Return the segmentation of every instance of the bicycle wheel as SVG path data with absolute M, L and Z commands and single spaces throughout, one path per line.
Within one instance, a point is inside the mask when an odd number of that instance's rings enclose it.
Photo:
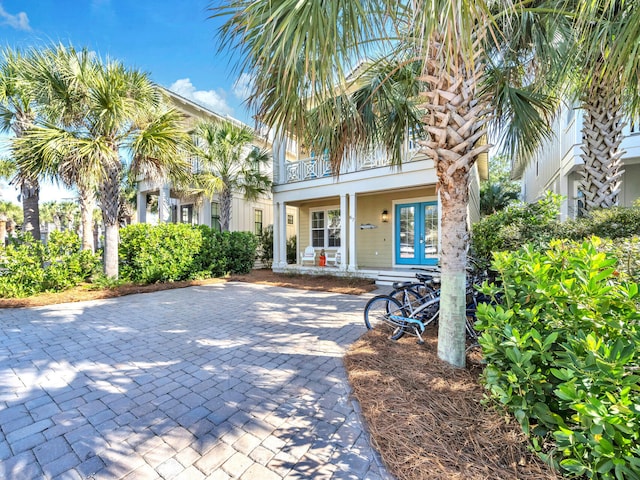
M 378 328 L 383 324 L 391 334 L 391 338 L 395 340 L 403 336 L 405 332 L 403 326 L 398 326 L 397 323 L 389 318 L 390 315 L 405 316 L 405 312 L 400 303 L 392 297 L 385 295 L 382 295 L 371 298 L 365 307 L 364 314 L 365 326 L 370 330 L 374 328 Z
M 422 299 L 415 286 L 410 288 L 398 289 L 393 290 L 389 295 L 399 302 L 403 306 L 410 312 L 413 312 L 422 303 Z

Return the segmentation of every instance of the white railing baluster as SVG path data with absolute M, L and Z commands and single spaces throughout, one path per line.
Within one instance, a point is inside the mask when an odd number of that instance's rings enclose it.
M 296 161 L 287 161 L 285 164 L 285 183 L 289 183 L 320 178 L 325 178 L 332 175 L 332 171 L 328 153 L 318 157 L 314 156 Z M 391 161 L 389 156 L 383 148 L 377 148 L 367 152 L 355 153 L 351 151 L 347 151 L 344 156 L 340 169 L 341 174 L 349 173 L 383 167 L 387 167 L 391 165 Z M 415 142 L 410 140 L 407 144 L 403 157 L 403 163 L 409 163 L 423 158 L 423 156 L 417 154 L 419 150 L 419 145 Z

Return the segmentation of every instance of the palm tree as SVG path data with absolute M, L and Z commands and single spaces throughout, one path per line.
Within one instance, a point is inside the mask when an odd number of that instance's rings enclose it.
M 234 191 L 242 192 L 245 198 L 250 201 L 270 191 L 271 181 L 268 175 L 261 172 L 260 168 L 268 163 L 270 158 L 267 152 L 251 146 L 256 136 L 249 127 L 237 125 L 229 121 L 216 122 L 206 121 L 198 124 L 193 133 L 194 140 L 192 152 L 198 159 L 202 167 L 201 171 L 194 174 L 193 178 L 194 186 L 190 189 L 191 193 L 201 194 L 211 200 L 216 193 L 220 196 L 220 223 L 222 231 L 228 231 L 232 214 L 232 199 Z
M 58 45 L 48 49 L 33 52 L 29 63 L 23 74 L 30 85 L 48 123 L 61 125 L 65 129 L 81 128 L 85 113 L 88 107 L 90 92 L 87 79 L 96 72 L 99 66 L 94 54 L 85 49 L 78 51 L 72 47 Z M 39 172 L 61 182 L 68 188 L 77 187 L 81 219 L 82 249 L 94 251 L 93 218 L 93 211 L 95 207 L 95 193 L 98 188 L 94 167 L 90 162 L 84 162 L 72 157 L 65 157 L 51 170 L 43 170 Z
M 52 223 L 55 225 L 55 230 L 61 230 L 60 218 L 57 213 L 57 201 L 49 201 L 43 203 L 40 207 L 40 216 L 41 222 L 45 225 Z
M 585 196 L 579 214 L 583 215 L 594 209 L 616 207 L 621 188 L 622 160 L 624 153 L 621 146 L 627 115 L 637 109 L 640 65 L 635 47 L 640 41 L 640 32 L 636 29 L 640 18 L 640 5 L 636 2 L 626 2 L 618 0 L 605 0 L 598 2 L 585 2 L 583 19 L 589 19 L 588 25 L 576 39 L 576 50 L 570 58 L 578 62 L 571 64 L 577 73 L 571 78 L 583 111 L 582 146 L 584 166 L 581 172 L 580 190 Z
M 489 177 L 487 181 L 483 182 L 480 188 L 480 211 L 481 215 L 488 215 L 503 209 L 510 203 L 519 198 L 520 190 L 520 186 L 518 182 L 510 180 L 510 162 L 508 156 L 493 156 L 489 161 Z
M 400 163 L 399 152 L 412 126 L 421 133 L 421 150 L 435 161 L 441 206 L 441 251 L 442 290 L 438 350 L 439 357 L 456 366 L 465 365 L 465 293 L 468 236 L 467 213 L 470 172 L 478 156 L 486 153 L 491 145 L 480 140 L 487 136 L 489 123 L 492 119 L 505 124 L 505 145 L 518 152 L 533 148 L 548 131 L 549 117 L 543 113 L 556 106 L 528 79 L 534 76 L 526 67 L 534 57 L 513 60 L 510 48 L 501 48 L 517 35 L 501 32 L 498 27 L 527 22 L 545 24 L 550 9 L 528 10 L 528 15 L 517 16 L 526 6 L 506 0 L 497 2 L 444 0 L 418 0 L 411 2 L 384 0 L 304 1 L 236 0 L 214 9 L 215 15 L 231 15 L 221 29 L 223 45 L 238 49 L 242 60 L 240 67 L 254 78 L 250 104 L 257 108 L 258 119 L 280 131 L 286 130 L 302 138 L 322 132 L 306 142 L 317 145 L 319 151 L 329 151 L 334 170 L 338 172 L 343 152 L 354 147 L 366 148 L 382 141 L 396 163 Z M 365 98 L 349 95 L 369 68 L 362 67 L 362 60 L 381 56 L 383 62 L 400 67 L 408 62 L 418 62 L 420 75 L 418 80 L 420 116 L 415 126 L 402 109 L 381 108 L 384 83 L 390 93 L 394 91 L 393 75 L 382 79 L 375 92 L 379 94 Z M 309 128 L 309 106 L 317 121 L 328 127 L 313 130 Z M 529 29 L 532 34 L 549 35 L 550 29 Z M 551 47 L 551 38 L 535 44 Z M 540 2 L 526 2 L 536 8 Z M 548 59 L 555 56 L 549 47 Z M 518 142 L 524 135 L 529 139 L 525 142 Z M 380 110 L 392 113 L 383 116 Z
M 17 137 L 23 136 L 25 131 L 32 126 L 36 118 L 36 114 L 33 96 L 28 84 L 22 76 L 22 72 L 29 61 L 28 57 L 23 56 L 20 52 L 5 48 L 0 66 L 0 131 L 10 131 Z M 39 195 L 40 187 L 38 177 L 31 172 L 22 168 L 18 168 L 15 180 L 20 190 L 20 198 L 22 202 L 24 218 L 23 231 L 31 233 L 35 239 L 40 239 L 39 212 Z
M 101 62 L 95 57 L 93 67 L 73 80 L 81 85 L 79 91 L 87 92 L 81 114 L 72 122 L 60 122 L 30 128 L 23 137 L 15 141 L 13 148 L 20 165 L 34 171 L 54 171 L 64 164 L 72 173 L 68 176 L 77 182 L 78 178 L 87 177 L 97 185 L 105 230 L 104 261 L 104 274 L 110 277 L 118 277 L 118 240 L 121 180 L 127 168 L 134 175 L 142 174 L 165 176 L 171 171 L 186 172 L 188 168 L 184 153 L 188 137 L 182 126 L 183 116 L 173 109 L 167 109 L 162 102 L 162 94 L 146 74 L 115 61 Z M 124 163 L 124 150 L 130 151 L 131 163 Z M 54 103 L 59 112 L 65 110 Z

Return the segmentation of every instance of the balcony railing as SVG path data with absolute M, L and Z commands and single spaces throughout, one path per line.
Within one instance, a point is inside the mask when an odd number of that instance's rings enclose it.
M 283 183 L 290 183 L 332 176 L 332 170 L 328 155 L 323 155 L 292 161 L 285 162 Z M 382 149 L 378 149 L 365 154 L 357 154 L 353 153 L 345 155 L 341 164 L 340 175 L 382 167 L 387 167 L 391 165 L 390 159 L 387 153 Z M 418 160 L 424 159 L 424 155 L 419 155 L 419 147 L 416 143 L 411 142 L 406 150 L 402 163 L 409 163 Z

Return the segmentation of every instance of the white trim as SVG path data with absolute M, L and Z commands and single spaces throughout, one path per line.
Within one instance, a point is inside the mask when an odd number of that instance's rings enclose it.
M 391 255 L 393 268 L 407 268 L 408 264 L 396 264 L 396 248 L 395 246 L 397 241 L 396 228 L 396 205 L 401 204 L 432 202 L 437 202 L 438 222 L 438 255 L 432 256 L 439 261 L 441 249 L 441 212 L 442 210 L 439 195 L 434 196 L 425 196 L 403 199 L 396 199 L 392 201 L 392 250 Z
M 252 230 L 254 235 L 261 236 L 264 231 L 265 223 L 265 213 L 264 208 L 260 207 L 254 207 L 256 206 L 252 207 Z M 261 233 L 258 235 L 256 232 L 256 214 L 257 210 L 261 212 Z
M 337 206 L 314 207 L 309 209 L 309 245 L 313 245 L 313 212 L 324 212 L 324 223 L 323 227 L 324 231 L 323 246 L 314 246 L 314 248 L 335 249 L 339 249 L 343 247 L 344 242 L 343 233 L 345 228 L 342 221 L 343 214 L 339 205 Z M 340 217 L 341 221 L 340 228 L 340 246 L 328 246 L 329 235 L 328 220 L 329 222 L 328 211 L 336 210 L 340 212 Z

